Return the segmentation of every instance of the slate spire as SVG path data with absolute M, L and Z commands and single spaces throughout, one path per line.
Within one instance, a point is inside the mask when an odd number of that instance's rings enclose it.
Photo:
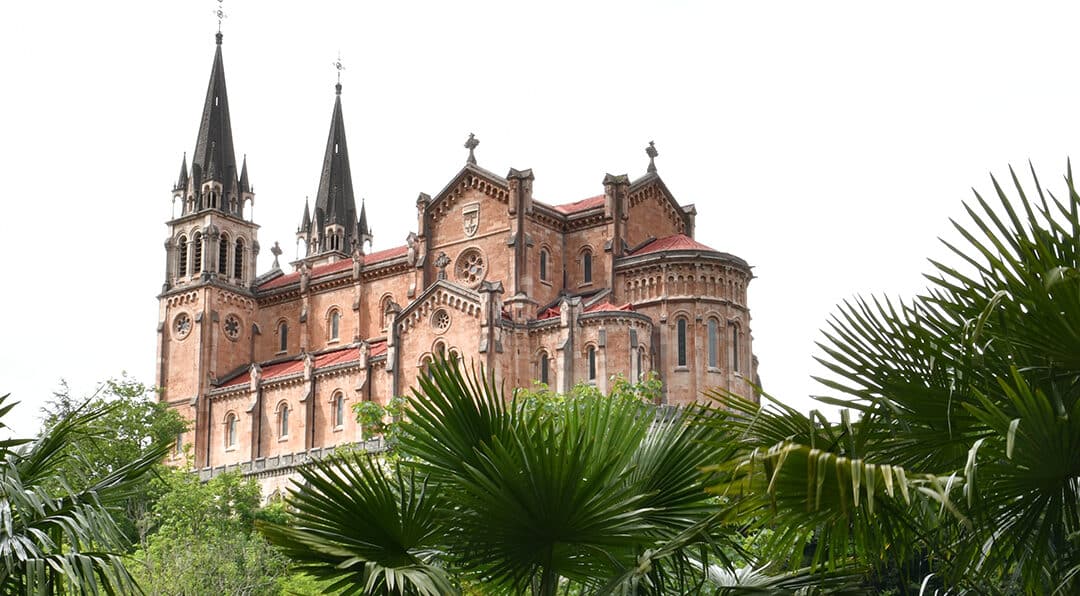
M 222 35 L 219 31 L 216 35 L 217 45 L 200 124 L 196 146 L 192 162 L 193 172 L 198 171 L 203 181 L 216 180 L 226 189 L 232 187 L 236 181 L 237 174 L 222 55 Z
M 320 253 L 324 250 L 347 250 L 357 236 L 358 223 L 341 104 L 341 83 L 336 84 L 336 94 L 315 206 L 313 225 L 319 228 L 315 231 L 320 240 Z M 327 241 L 333 236 L 328 230 L 321 229 L 322 226 L 341 226 L 341 236 L 333 245 Z
M 173 190 L 182 190 L 186 188 L 188 180 L 188 169 L 186 157 L 186 152 L 185 152 L 182 159 L 182 163 L 179 176 Z
M 373 236 L 367 220 L 366 209 L 366 205 L 363 198 L 361 208 L 359 219 L 357 226 L 357 237 L 361 247 L 366 242 L 370 246 L 373 239 Z

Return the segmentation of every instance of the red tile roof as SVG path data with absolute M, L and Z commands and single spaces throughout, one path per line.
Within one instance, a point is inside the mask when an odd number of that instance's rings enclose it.
M 693 239 L 683 234 L 677 234 L 657 239 L 631 253 L 635 256 L 657 252 L 666 251 L 689 250 L 702 250 L 706 251 L 717 252 L 712 248 L 700 243 Z
M 605 194 L 596 196 L 580 200 L 575 202 L 552 206 L 554 209 L 565 214 L 571 214 L 604 205 Z
M 352 267 L 353 259 L 347 258 L 335 262 L 314 267 L 311 272 L 311 279 L 316 279 L 320 277 L 347 270 Z M 407 254 L 408 246 L 400 246 L 364 255 L 364 264 L 373 264 L 392 259 Z M 258 286 L 258 290 L 268 290 L 285 286 L 298 281 L 300 277 L 300 272 L 294 272 L 276 277 Z
M 364 260 L 365 264 L 371 264 L 395 258 L 406 255 L 408 251 L 408 246 L 404 245 L 374 252 L 364 256 Z
M 388 345 L 386 340 L 375 342 L 369 344 L 369 358 L 371 358 L 382 355 L 386 354 L 388 350 Z
M 633 311 L 634 309 L 630 303 L 626 303 L 618 307 L 607 302 L 605 302 L 591 305 L 583 310 L 586 313 L 608 311 Z M 542 320 L 559 317 L 561 313 L 561 306 L 552 306 L 538 314 L 537 320 Z
M 561 315 L 561 310 L 559 306 L 553 306 L 539 313 L 536 320 L 541 320 L 558 317 Z
M 621 306 L 616 306 L 606 302 L 591 305 L 583 311 L 589 314 L 589 312 L 610 311 L 633 311 L 634 309 L 630 303 L 626 303 Z
M 321 354 L 315 357 L 314 367 L 316 370 L 330 366 L 357 361 L 359 360 L 359 350 L 355 347 L 349 347 Z M 304 368 L 304 357 L 298 357 L 292 360 L 267 365 L 262 368 L 262 379 L 266 381 L 302 372 Z M 221 386 L 223 387 L 233 387 L 250 383 L 250 368 L 241 374 Z M 382 352 L 385 352 L 385 341 L 372 345 L 369 357 L 375 350 L 375 346 L 382 344 Z

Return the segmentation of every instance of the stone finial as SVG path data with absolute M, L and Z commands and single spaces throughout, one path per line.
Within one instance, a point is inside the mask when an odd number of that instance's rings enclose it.
M 446 268 L 450 263 L 451 261 L 445 252 L 440 252 L 434 262 L 435 267 L 438 268 L 437 279 L 442 280 L 447 279 Z
M 646 149 L 646 153 L 650 159 L 648 168 L 647 172 L 651 173 L 655 173 L 657 171 L 655 163 L 655 159 L 659 154 L 655 146 L 654 141 L 650 141 L 648 146 Z
M 477 162 L 474 153 L 475 148 L 479 145 L 479 141 L 472 132 L 470 133 L 468 138 L 464 145 L 469 151 L 469 155 L 467 159 L 467 164 L 476 165 Z
M 274 255 L 273 269 L 280 269 L 279 262 L 278 258 L 283 252 L 279 245 L 279 244 L 276 240 L 273 246 L 270 251 Z

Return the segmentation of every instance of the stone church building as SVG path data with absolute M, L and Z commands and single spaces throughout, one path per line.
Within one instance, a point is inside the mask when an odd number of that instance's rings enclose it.
M 161 398 L 193 422 L 177 442 L 178 454 L 188 449 L 196 470 L 236 466 L 257 476 L 271 490 L 293 465 L 326 448 L 363 440 L 350 406 L 363 401 L 385 402 L 394 395 L 406 395 L 435 355 L 455 353 L 490 370 L 508 388 L 544 383 L 561 393 L 582 382 L 605 390 L 612 375 L 637 379 L 653 370 L 663 382 L 665 403 L 689 403 L 705 389 L 719 387 L 749 396 L 756 371 L 746 295 L 752 272 L 745 260 L 695 241 L 695 206 L 679 204 L 657 172 L 651 142 L 647 170 L 641 177 L 605 174 L 595 196 L 570 202 L 546 202 L 533 197 L 533 171 L 512 169 L 501 176 L 478 165 L 473 151 L 479 141 L 469 135 L 467 161 L 439 192 L 416 197 L 416 227 L 401 246 L 371 252 L 372 233 L 363 204 L 357 210 L 344 123 L 342 88 L 338 83 L 315 204 L 295 205 L 301 221 L 296 235 L 303 257 L 283 269 L 276 260 L 268 272 L 256 273 L 258 225 L 246 215 L 255 198 L 246 161 L 236 166 L 220 32 L 191 164 L 185 158 L 173 190 L 174 218 L 167 222 L 165 281 L 160 297 L 156 378 Z

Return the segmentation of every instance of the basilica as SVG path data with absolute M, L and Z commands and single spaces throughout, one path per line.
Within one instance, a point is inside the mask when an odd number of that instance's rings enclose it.
M 477 138 L 469 135 L 465 165 L 436 194 L 419 193 L 415 201 L 416 227 L 400 246 L 372 252 L 372 232 L 363 203 L 356 209 L 339 81 L 337 85 L 315 204 L 296 205 L 301 259 L 282 265 L 276 244 L 272 269 L 257 273 L 258 227 L 248 214 L 255 199 L 246 161 L 236 163 L 219 31 L 194 153 L 183 161 L 173 189 L 174 216 L 167 224 L 165 280 L 160 296 L 156 370 L 161 399 L 191 421 L 190 429 L 178 438 L 175 458 L 207 473 L 235 467 L 260 478 L 265 490 L 275 490 L 297 465 L 325 449 L 364 440 L 351 406 L 407 394 L 433 358 L 453 354 L 486 368 L 504 387 L 531 387 L 538 381 L 561 393 L 582 382 L 605 390 L 615 375 L 636 379 L 653 372 L 662 380 L 665 404 L 693 402 L 705 389 L 720 388 L 751 397 L 757 383 L 746 291 L 753 273 L 745 260 L 695 240 L 695 206 L 677 201 L 656 170 L 657 148 L 649 142 L 644 175 L 604 174 L 593 196 L 568 202 L 534 199 L 532 170 L 511 168 L 502 176 L 476 164 Z

